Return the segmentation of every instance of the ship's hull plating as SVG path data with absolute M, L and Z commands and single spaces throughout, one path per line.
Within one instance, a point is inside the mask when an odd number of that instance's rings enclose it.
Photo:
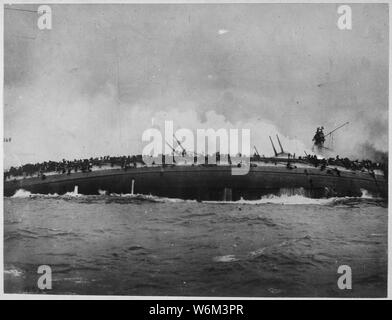
M 11 196 L 19 189 L 41 194 L 63 194 L 74 191 L 77 185 L 79 194 L 98 194 L 103 192 L 121 194 L 129 193 L 154 195 L 174 198 L 204 200 L 234 200 L 245 199 L 254 200 L 268 194 L 293 194 L 300 193 L 309 197 L 350 196 L 361 196 L 364 189 L 374 196 L 387 197 L 387 180 L 381 175 L 372 176 L 368 173 L 358 172 L 340 172 L 321 170 L 317 168 L 303 168 L 289 169 L 285 167 L 273 165 L 269 166 L 251 167 L 249 173 L 245 175 L 232 175 L 230 166 L 181 166 L 132 168 L 127 170 L 119 169 L 96 171 L 85 173 L 77 173 L 47 176 L 44 180 L 37 178 L 29 178 L 4 182 L 4 196 Z

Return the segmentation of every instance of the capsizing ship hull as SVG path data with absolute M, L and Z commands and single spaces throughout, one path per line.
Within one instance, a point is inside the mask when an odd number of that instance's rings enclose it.
M 101 194 L 102 192 L 120 194 L 142 194 L 173 198 L 203 200 L 218 200 L 234 201 L 242 199 L 249 200 L 255 200 L 267 195 L 296 194 L 300 193 L 305 196 L 315 198 L 338 196 L 361 196 L 364 190 L 377 197 L 387 198 L 388 192 L 388 182 L 382 174 L 373 176 L 368 173 L 356 171 L 342 171 L 338 173 L 316 168 L 297 168 L 289 169 L 283 166 L 252 166 L 246 175 L 233 175 L 231 166 L 220 165 L 216 166 L 175 166 L 146 167 L 123 169 L 113 169 L 81 173 L 61 174 L 48 176 L 43 180 L 39 177 L 5 181 L 4 186 L 4 196 L 12 196 L 19 188 L 37 194 L 63 194 L 74 191 L 76 186 L 80 194 L 88 195 Z

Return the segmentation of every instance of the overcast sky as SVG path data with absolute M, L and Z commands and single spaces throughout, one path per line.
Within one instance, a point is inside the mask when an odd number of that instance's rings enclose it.
M 315 128 L 323 124 L 327 131 L 348 120 L 350 124 L 334 136 L 335 153 L 361 158 L 370 156 L 369 149 L 388 151 L 388 8 L 386 4 L 352 4 L 353 23 L 352 30 L 339 30 L 337 26 L 337 4 L 315 4 L 133 5 L 94 5 L 52 5 L 52 30 L 38 30 L 37 13 L 5 9 L 4 52 L 5 79 L 4 102 L 5 138 L 11 137 L 11 142 L 5 142 L 5 167 L 30 162 L 107 155 L 141 153 L 144 144 L 141 140 L 142 132 L 152 126 L 161 127 L 164 119 L 174 120 L 175 128 L 251 128 L 252 141 L 263 155 L 272 155 L 268 135 L 279 134 L 286 149 L 297 154 L 310 149 Z M 37 11 L 38 5 L 6 5 L 7 7 Z

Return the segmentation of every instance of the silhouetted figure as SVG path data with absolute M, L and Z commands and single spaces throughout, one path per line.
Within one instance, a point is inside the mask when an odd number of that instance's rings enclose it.
M 314 136 L 312 140 L 313 142 L 314 140 L 314 145 L 319 149 L 323 148 L 325 140 L 324 131 L 323 133 L 324 128 L 322 127 L 318 127 Z

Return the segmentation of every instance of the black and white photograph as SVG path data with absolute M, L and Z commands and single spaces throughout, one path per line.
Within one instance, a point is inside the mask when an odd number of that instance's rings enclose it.
M 388 298 L 388 222 L 389 78 L 389 3 L 198 2 L 15 3 L 11 1 L 3 5 L 3 189 L 3 286 L 5 296 L 28 296 L 238 298 Z M 165 313 L 156 306 L 149 314 Z

